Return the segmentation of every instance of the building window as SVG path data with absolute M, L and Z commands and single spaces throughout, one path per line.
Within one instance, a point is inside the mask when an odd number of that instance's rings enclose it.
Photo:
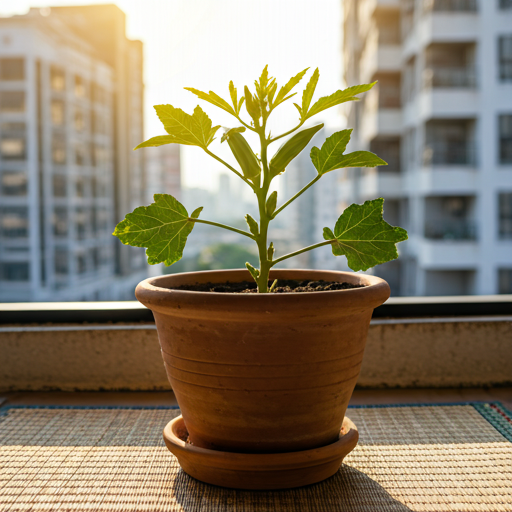
M 64 102 L 60 100 L 52 100 L 51 105 L 51 116 L 52 124 L 59 126 L 63 125 L 65 122 L 65 109 Z
M 501 81 L 512 81 L 512 34 L 507 36 L 501 36 L 499 39 L 499 75 Z
M 80 132 L 84 130 L 85 126 L 85 121 L 84 114 L 82 110 L 77 110 L 75 111 L 74 122 L 75 130 Z
M 499 115 L 499 162 L 502 164 L 512 164 L 512 113 L 507 115 Z
M 77 239 L 82 240 L 86 238 L 87 234 L 88 218 L 87 211 L 83 208 L 78 208 L 75 213 L 75 223 L 76 235 Z
M 25 76 L 24 59 L 20 58 L 2 58 L 0 61 L 0 80 L 5 81 L 9 81 L 24 80 Z
M 27 174 L 22 171 L 3 171 L 1 178 L 1 193 L 6 196 L 25 196 L 27 193 Z
M 67 236 L 68 230 L 68 213 L 66 207 L 55 207 L 53 213 L 52 220 L 53 232 L 54 236 L 59 237 Z
M 86 255 L 84 254 L 77 254 L 76 258 L 77 268 L 77 273 L 79 274 L 83 274 L 87 272 L 87 262 Z
M 65 74 L 63 69 L 52 65 L 50 72 L 50 80 L 51 88 L 55 91 L 59 92 L 65 90 Z
M 24 238 L 28 237 L 28 209 L 25 207 L 5 207 L 0 210 L 0 236 L 7 238 Z
M 498 294 L 512 294 L 512 268 L 502 268 L 498 270 Z
M 25 91 L 0 91 L 0 111 L 4 113 L 20 113 L 25 111 Z
M 78 176 L 76 179 L 76 196 L 82 198 L 86 197 L 87 187 L 86 180 L 83 176 Z
M 499 239 L 512 239 L 512 192 L 507 193 L 500 193 L 499 196 L 498 206 L 499 210 Z
M 477 12 L 477 0 L 424 0 L 424 7 L 425 11 L 432 10 L 438 12 Z
M 16 137 L 3 135 L 0 140 L 0 153 L 3 160 L 24 160 L 26 157 L 26 146 L 24 137 Z
M 76 97 L 80 98 L 84 98 L 86 94 L 86 91 L 85 82 L 83 78 L 77 75 L 75 75 L 74 88 L 74 92 Z
M 80 145 L 76 145 L 75 148 L 75 164 L 81 166 L 86 164 L 86 155 L 84 146 Z
M 56 248 L 54 255 L 54 271 L 57 276 L 65 276 L 68 274 L 69 270 L 68 253 L 66 249 Z
M 55 134 L 52 141 L 52 160 L 54 164 L 59 164 L 61 165 L 66 163 L 66 148 L 65 141 L 63 137 Z
M 28 262 L 0 262 L 0 280 L 5 281 L 29 281 L 29 266 Z
M 67 188 L 66 177 L 65 175 L 55 174 L 52 178 L 53 197 L 67 197 Z
M 499 8 L 503 10 L 510 9 L 512 9 L 512 0 L 499 0 Z

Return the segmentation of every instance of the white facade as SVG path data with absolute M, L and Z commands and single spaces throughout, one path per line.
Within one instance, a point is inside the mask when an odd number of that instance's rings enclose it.
M 385 197 L 385 217 L 388 222 L 405 227 L 409 232 L 409 241 L 400 244 L 400 260 L 376 267 L 375 273 L 389 280 L 395 295 L 447 295 L 511 293 L 512 279 L 512 9 L 510 3 L 491 0 L 344 0 L 344 42 L 345 78 L 348 85 L 379 80 L 378 84 L 358 103 L 352 103 L 348 109 L 349 126 L 355 127 L 351 149 L 368 149 L 378 154 L 390 165 L 374 169 L 354 169 L 346 173 L 346 202 L 359 202 L 377 197 Z
M 114 69 L 97 55 L 94 48 L 70 29 L 58 16 L 42 16 L 38 10 L 32 10 L 29 15 L 0 19 L 0 301 L 39 301 L 106 300 L 127 298 L 138 281 L 147 275 L 147 270 L 135 272 L 121 279 L 116 277 L 115 239 L 111 234 L 116 223 L 115 178 L 116 169 L 114 107 L 116 80 Z

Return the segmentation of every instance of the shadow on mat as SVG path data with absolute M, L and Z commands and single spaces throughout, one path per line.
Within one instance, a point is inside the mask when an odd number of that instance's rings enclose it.
M 320 483 L 295 489 L 276 491 L 247 491 L 228 489 L 202 483 L 189 476 L 180 469 L 172 485 L 171 495 L 183 508 L 187 512 L 195 512 L 201 510 L 243 510 L 247 512 L 261 512 L 265 511 L 286 512 L 361 512 L 385 511 L 390 512 L 408 512 L 412 510 L 393 498 L 383 487 L 360 471 L 343 464 L 339 471 L 332 477 Z

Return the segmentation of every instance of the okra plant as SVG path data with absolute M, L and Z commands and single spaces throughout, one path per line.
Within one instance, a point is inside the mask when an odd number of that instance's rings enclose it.
M 407 232 L 399 227 L 392 227 L 382 217 L 384 200 L 381 198 L 349 206 L 338 219 L 333 230 L 326 227 L 323 231 L 323 241 L 288 254 L 276 257 L 273 242 L 268 243 L 269 223 L 290 204 L 330 171 L 350 167 L 373 167 L 388 164 L 369 151 L 357 151 L 345 154 L 352 130 L 346 129 L 335 133 L 326 139 L 321 148 L 313 147 L 310 156 L 317 173 L 316 177 L 293 196 L 278 207 L 276 191 L 269 193 L 272 180 L 284 172 L 291 161 L 303 151 L 314 136 L 324 125 L 320 124 L 300 130 L 307 121 L 324 110 L 346 102 L 359 100 L 358 95 L 371 89 L 376 83 L 352 86 L 321 98 L 311 104 L 319 76 L 318 67 L 313 73 L 302 94 L 301 103 L 294 103 L 299 115 L 298 124 L 287 132 L 273 136 L 267 129 L 268 119 L 275 109 L 296 94 L 291 92 L 304 76 L 308 69 L 303 70 L 278 89 L 275 78 L 269 77 L 266 65 L 259 79 L 255 81 L 255 93 L 245 86 L 243 96 L 239 98 L 232 81 L 229 85 L 230 103 L 213 92 L 206 93 L 192 88 L 185 88 L 200 98 L 231 114 L 238 121 L 234 127 L 226 128 L 221 138 L 221 143 L 227 142 L 239 166 L 235 168 L 211 151 L 210 147 L 220 126 L 212 126 L 212 121 L 198 105 L 191 116 L 170 104 L 154 106 L 167 134 L 154 137 L 138 145 L 135 149 L 172 143 L 197 146 L 234 173 L 252 189 L 257 198 L 259 210 L 259 222 L 248 214 L 245 218 L 248 226 L 248 231 L 199 218 L 202 206 L 190 213 L 172 195 L 156 194 L 152 205 L 138 207 L 116 226 L 114 234 L 124 244 L 147 248 L 146 254 L 150 264 L 164 263 L 169 266 L 181 259 L 187 238 L 197 222 L 236 232 L 253 240 L 257 245 L 259 257 L 259 269 L 247 263 L 247 268 L 257 284 L 259 293 L 269 293 L 269 271 L 277 263 L 297 255 L 325 245 L 330 245 L 335 256 L 345 255 L 350 268 L 356 272 L 398 258 L 396 243 L 407 239 Z M 254 152 L 242 134 L 247 130 L 254 132 L 259 138 L 259 149 Z M 269 151 L 272 144 L 293 134 L 271 157 Z M 244 104 L 250 120 L 243 120 L 242 109 Z

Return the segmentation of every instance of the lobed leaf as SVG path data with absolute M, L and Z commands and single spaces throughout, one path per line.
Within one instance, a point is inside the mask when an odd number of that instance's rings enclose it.
M 194 88 L 187 87 L 183 88 L 197 95 L 201 99 L 210 103 L 224 110 L 232 115 L 236 117 L 236 114 L 234 110 L 229 104 L 229 103 L 212 91 L 208 93 L 203 92 Z
M 360 100 L 355 95 L 365 92 L 371 89 L 377 82 L 353 86 L 343 90 L 339 90 L 332 94 L 321 98 L 315 102 L 311 108 L 307 113 L 303 111 L 303 119 L 309 118 L 324 110 L 348 101 L 355 101 Z
M 396 259 L 398 255 L 396 243 L 407 240 L 407 233 L 403 228 L 390 226 L 382 217 L 384 200 L 381 198 L 370 201 L 366 201 L 363 205 L 351 204 L 338 219 L 333 232 L 328 228 L 324 228 L 323 235 L 325 240 L 333 240 L 332 251 L 335 256 L 346 255 L 349 268 L 355 271 L 366 270 L 376 265 Z
M 189 115 L 179 108 L 175 108 L 171 105 L 155 105 L 155 109 L 159 118 L 168 134 L 175 138 L 175 143 L 187 145 L 195 145 L 206 149 L 210 143 L 214 140 L 214 136 L 220 126 L 212 127 L 212 122 L 203 110 L 198 105 L 194 110 L 193 115 Z
M 247 111 L 251 118 L 256 122 L 261 116 L 261 109 L 259 103 L 255 100 L 253 96 L 246 85 L 244 88 L 244 94 L 246 106 Z
M 146 147 L 155 147 L 172 143 L 181 143 L 175 139 L 177 138 L 170 135 L 165 135 L 161 136 L 157 136 L 153 137 L 142 143 L 141 143 L 134 148 L 134 150 Z
M 234 86 L 233 81 L 230 81 L 229 86 L 229 91 L 233 106 L 238 115 L 239 111 L 237 96 L 237 90 Z
M 335 133 L 326 139 L 321 149 L 313 147 L 310 154 L 312 162 L 316 169 L 318 174 L 322 175 L 333 170 L 348 167 L 373 167 L 383 165 L 387 165 L 387 163 L 376 155 L 367 151 L 358 151 L 345 155 L 343 154 L 350 139 L 352 128 Z
M 139 247 L 147 247 L 146 253 L 149 265 L 164 262 L 168 267 L 181 259 L 188 236 L 194 227 L 194 223 L 190 218 L 198 218 L 203 207 L 197 209 L 189 216 L 184 206 L 172 196 L 167 194 L 154 194 L 154 201 L 151 205 L 136 208 L 133 212 L 126 215 L 125 219 L 117 225 L 113 234 L 124 244 Z
M 288 94 L 300 81 L 309 68 L 306 68 L 290 79 L 287 84 L 281 87 L 278 93 L 272 106 L 273 108 L 285 101 Z
M 316 68 L 307 85 L 303 93 L 302 100 L 302 104 L 301 108 L 296 105 L 300 112 L 301 116 L 307 113 L 313 97 L 319 78 L 319 70 L 320 69 Z

